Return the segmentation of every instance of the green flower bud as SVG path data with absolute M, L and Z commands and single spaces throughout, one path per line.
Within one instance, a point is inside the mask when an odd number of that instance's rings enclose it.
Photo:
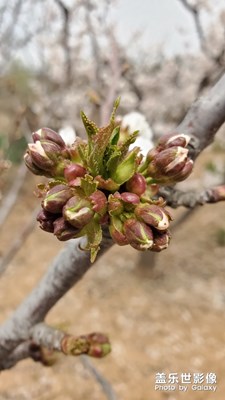
M 107 209 L 107 199 L 105 195 L 102 191 L 98 190 L 97 190 L 89 196 L 89 198 L 91 201 L 92 206 L 92 210 L 102 216 L 106 213 Z
M 133 218 L 125 221 L 123 227 L 124 233 L 130 245 L 136 249 L 141 251 L 146 250 L 151 248 L 153 244 L 153 234 L 151 228 L 149 227 L 144 223 Z
M 123 231 L 123 224 L 119 218 L 115 216 L 113 216 L 110 218 L 109 231 L 111 236 L 115 243 L 116 243 L 121 246 L 123 246 L 129 244 L 128 240 L 124 234 Z
M 53 231 L 58 240 L 62 241 L 66 241 L 70 239 L 75 238 L 78 233 L 79 233 L 79 229 L 76 228 L 72 226 L 66 221 L 65 221 L 63 217 L 59 217 L 61 218 L 57 218 L 53 223 L 53 227 L 54 229 Z
M 66 220 L 73 226 L 81 229 L 87 224 L 90 222 L 94 215 L 94 211 L 92 209 L 90 201 L 87 200 L 83 198 L 78 195 L 74 195 L 74 196 L 70 198 L 66 204 L 63 209 L 63 215 L 65 219 Z
M 139 204 L 135 209 L 135 214 L 137 218 L 151 226 L 158 229 L 159 230 L 165 230 L 168 228 L 171 218 L 170 214 L 169 213 L 165 208 L 152 204 L 153 205 L 147 204 Z
M 72 195 L 72 191 L 71 190 L 68 186 L 61 184 L 62 185 L 57 185 L 50 189 L 47 193 L 42 203 L 43 208 L 47 211 L 51 212 L 52 213 L 61 213 L 63 207 Z
M 130 192 L 137 194 L 139 196 L 141 196 L 146 190 L 146 181 L 142 174 L 138 173 L 135 173 L 126 183 L 126 189 Z

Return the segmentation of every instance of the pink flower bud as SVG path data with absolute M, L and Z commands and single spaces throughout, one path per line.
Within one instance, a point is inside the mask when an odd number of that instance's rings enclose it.
M 94 215 L 94 212 L 91 207 L 91 203 L 87 200 L 83 198 L 78 195 L 74 195 L 74 196 L 70 198 L 66 204 L 63 209 L 63 215 L 65 219 L 66 220 L 73 226 L 81 229 L 87 224 L 90 222 Z
M 87 172 L 85 168 L 81 165 L 76 163 L 77 164 L 73 164 L 66 166 L 66 168 L 64 170 L 64 175 L 65 179 L 69 182 L 72 181 L 78 177 L 83 177 Z
M 138 195 L 134 193 L 127 192 L 123 192 L 122 194 L 121 192 L 121 198 L 125 204 L 126 203 L 131 204 L 135 206 L 136 205 L 140 203 L 140 199 Z
M 151 251 L 159 252 L 167 248 L 169 244 L 171 237 L 169 230 L 161 233 L 162 232 L 155 231 L 154 234 L 153 247 L 152 245 Z
M 24 156 L 24 160 L 25 164 L 27 167 L 33 174 L 38 175 L 43 175 L 45 173 L 45 176 L 48 176 L 48 174 L 41 169 L 42 168 L 39 168 L 33 163 L 31 155 L 30 155 L 28 151 Z
M 54 229 L 54 225 L 53 224 L 56 218 L 58 218 L 59 217 L 55 214 L 53 214 L 42 209 L 43 210 L 40 210 L 36 218 L 37 221 L 40 222 L 40 228 L 45 231 L 48 232 L 53 233 Z
M 65 146 L 65 143 L 60 135 L 54 131 L 49 128 L 42 128 L 40 129 L 32 134 L 32 135 L 34 142 L 45 140 L 51 141 L 52 142 L 58 145 L 62 148 L 66 147 Z
M 137 194 L 139 196 L 141 196 L 146 190 L 146 181 L 144 177 L 139 173 L 135 173 L 132 178 L 128 181 L 126 183 L 126 189 L 130 192 Z
M 92 206 L 92 210 L 102 216 L 106 213 L 107 209 L 107 199 L 105 195 L 102 191 L 98 190 L 97 190 L 89 196 L 89 198 L 91 201 Z
M 168 228 L 171 218 L 169 212 L 162 207 L 156 205 L 144 204 L 139 204 L 135 209 L 135 214 L 137 218 L 151 226 L 158 229 L 159 230 L 165 230 Z
M 187 146 L 190 141 L 190 136 L 183 134 L 178 133 L 174 132 L 176 133 L 171 133 L 164 135 L 160 138 L 158 143 L 157 148 L 163 149 L 175 146 L 187 147 Z
M 64 185 L 56 185 L 48 191 L 42 203 L 43 208 L 47 211 L 51 212 L 52 213 L 59 213 L 62 211 L 63 207 L 72 195 L 71 189 L 68 186 Z
M 66 221 L 65 221 L 63 217 L 59 217 L 61 218 L 56 219 L 53 224 L 54 230 L 54 235 L 61 241 L 66 241 L 75 237 L 79 233 L 79 229 L 76 228 L 72 226 Z
M 40 141 L 36 141 L 36 143 L 30 144 L 28 144 L 29 153 L 31 157 L 33 163 L 40 169 L 44 170 L 49 171 L 54 167 L 54 163 L 48 156 L 45 152 L 42 146 Z
M 146 250 L 151 248 L 153 244 L 153 234 L 151 228 L 146 225 L 146 224 L 135 219 L 129 219 L 127 220 L 126 220 L 123 226 L 124 233 L 130 245 L 136 249 L 141 251 Z

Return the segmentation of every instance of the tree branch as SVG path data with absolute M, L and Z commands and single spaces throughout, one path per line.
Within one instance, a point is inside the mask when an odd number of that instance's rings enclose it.
M 221 185 L 213 188 L 208 189 L 200 193 L 192 192 L 184 192 L 176 189 L 172 187 L 164 187 L 160 188 L 160 195 L 166 200 L 168 205 L 175 208 L 182 206 L 189 208 L 193 208 L 199 205 L 203 205 L 207 203 L 215 203 L 221 201 L 225 201 L 225 185 Z
M 204 148 L 211 144 L 217 131 L 225 121 L 225 74 L 223 74 L 219 81 L 213 86 L 205 96 L 201 97 L 194 102 L 184 119 L 177 128 L 176 131 L 180 133 L 184 133 L 192 137 L 190 144 L 190 155 L 194 160 Z
M 93 265 L 90 261 L 90 256 L 89 252 L 80 249 L 85 247 L 86 242 L 85 238 L 70 240 L 67 246 L 63 249 L 55 259 L 47 272 L 42 279 L 39 284 L 24 301 L 7 322 L 0 327 L 0 368 L 1 370 L 3 361 L 18 345 L 30 338 L 30 330 L 37 324 L 43 321 L 48 312 L 69 289 L 82 278 L 86 271 Z M 106 250 L 110 248 L 112 244 L 112 240 L 106 232 L 99 254 L 100 257 Z

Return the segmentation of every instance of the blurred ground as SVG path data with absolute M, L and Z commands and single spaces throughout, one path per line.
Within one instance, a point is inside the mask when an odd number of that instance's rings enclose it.
M 113 352 L 103 360 L 91 361 L 112 384 L 119 400 L 220 400 L 224 399 L 225 387 L 225 249 L 219 235 L 224 228 L 225 214 L 224 203 L 200 207 L 182 226 L 174 231 L 173 238 L 168 250 L 157 255 L 155 268 L 141 266 L 139 253 L 131 249 L 114 246 L 57 305 L 48 316 L 48 323 L 65 327 L 70 333 L 79 334 L 98 331 L 109 333 L 111 339 Z M 99 385 L 84 367 L 79 358 L 60 356 L 58 362 L 51 367 L 45 367 L 28 360 L 21 362 L 11 370 L 0 373 L 0 400 L 51 400 L 102 400 L 106 398 Z M 14 259 L 0 282 L 0 322 L 5 320 L 34 286 L 62 246 L 55 238 L 36 227 Z M 159 372 L 172 373 L 197 372 L 206 373 L 213 372 L 217 374 L 217 389 L 215 393 L 204 391 L 193 392 L 190 388 L 185 394 L 177 390 L 172 392 L 165 392 L 154 391 L 155 375 Z M 31 195 L 34 188 L 34 180 L 29 175 L 16 205 L 0 233 L 0 250 L 3 254 L 9 245 L 16 232 L 20 232 L 38 201 Z M 197 164 L 203 168 L 211 158 L 211 153 L 206 151 Z M 218 160 L 224 159 L 224 154 L 217 153 Z M 172 214 L 181 214 L 183 210 Z

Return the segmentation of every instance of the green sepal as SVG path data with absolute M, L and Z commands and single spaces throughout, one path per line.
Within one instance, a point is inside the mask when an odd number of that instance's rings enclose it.
M 81 178 L 81 184 L 80 186 L 83 191 L 85 195 L 85 196 L 89 196 L 97 190 L 98 184 L 98 183 L 94 181 L 92 176 L 86 174 L 84 178 Z
M 78 236 L 82 236 L 86 235 L 87 237 L 87 244 L 84 250 L 90 250 L 90 258 L 92 263 L 94 262 L 98 252 L 100 248 L 100 246 L 102 239 L 102 229 L 100 224 L 98 220 L 96 220 L 93 218 L 82 230 Z

